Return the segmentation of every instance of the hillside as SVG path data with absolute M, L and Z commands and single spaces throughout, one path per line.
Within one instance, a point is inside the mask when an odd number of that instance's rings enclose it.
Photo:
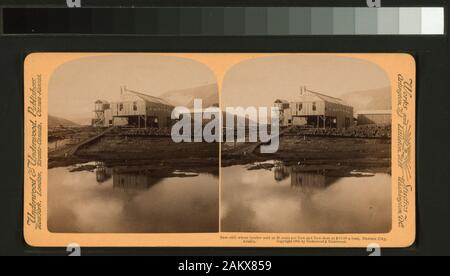
M 218 90 L 217 83 L 193 88 L 166 92 L 159 97 L 163 99 L 176 106 L 184 106 L 188 108 L 193 108 L 195 99 L 203 99 L 203 107 L 206 108 L 214 105 L 218 105 L 219 101 Z
M 391 90 L 390 86 L 385 88 L 363 91 L 359 91 L 351 92 L 341 96 L 342 99 L 355 108 L 355 112 L 363 110 L 390 110 L 392 107 L 391 94 Z
M 48 126 L 49 128 L 62 127 L 75 127 L 79 126 L 79 125 L 71 121 L 61 118 L 54 116 L 49 115 L 48 118 Z

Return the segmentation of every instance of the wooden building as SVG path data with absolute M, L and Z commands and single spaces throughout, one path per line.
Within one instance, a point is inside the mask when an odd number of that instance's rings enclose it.
M 109 103 L 105 101 L 97 101 L 95 104 L 95 117 L 92 122 L 93 126 L 102 127 L 120 126 L 124 127 L 143 128 L 159 128 L 170 127 L 172 124 L 171 115 L 174 108 L 171 104 L 162 99 L 127 89 L 126 87 L 121 87 L 121 101 Z
M 288 102 L 284 100 L 276 100 L 274 105 L 280 109 L 280 126 L 307 126 L 317 128 L 346 128 L 352 126 L 354 123 L 354 108 L 340 99 L 309 90 L 304 87 L 301 88 L 299 96 L 297 100 L 292 102 Z

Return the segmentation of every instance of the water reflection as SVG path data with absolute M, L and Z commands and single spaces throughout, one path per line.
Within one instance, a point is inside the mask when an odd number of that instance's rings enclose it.
M 209 174 L 186 172 L 186 173 L 155 167 L 109 167 L 102 163 L 91 163 L 68 168 L 57 168 L 49 170 L 49 231 L 57 233 L 193 233 L 218 232 L 218 200 L 218 177 Z
M 301 167 L 293 167 L 285 166 L 279 163 L 274 168 L 274 173 L 276 182 L 281 182 L 287 178 L 290 178 L 291 182 L 291 188 L 298 190 L 302 194 L 309 194 L 311 195 L 330 186 L 339 179 L 335 177 L 329 177 L 326 170 L 315 170 L 303 171 Z
M 388 173 L 364 172 L 321 166 L 285 166 L 281 163 L 275 161 L 274 167 L 268 166 L 264 169 L 254 170 L 244 166 L 235 166 L 223 169 L 222 196 L 222 230 L 228 232 L 264 232 L 297 233 L 385 233 L 391 230 L 391 177 Z
M 113 169 L 111 168 L 106 167 L 103 163 L 97 163 L 96 176 L 96 180 L 99 184 L 103 183 L 107 181 L 111 178 L 113 173 Z

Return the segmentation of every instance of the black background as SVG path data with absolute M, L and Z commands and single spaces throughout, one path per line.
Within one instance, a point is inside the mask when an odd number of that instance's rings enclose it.
M 448 36 L 325 36 L 245 37 L 195 37 L 136 35 L 121 36 L 117 35 L 0 35 L 0 173 L 0 255 L 67 255 L 65 248 L 32 248 L 26 245 L 23 237 L 23 60 L 29 54 L 35 52 L 240 52 L 289 52 L 398 53 L 411 53 L 416 57 L 417 65 L 417 209 L 417 240 L 412 247 L 404 249 L 382 249 L 382 255 L 450 255 L 450 128 L 449 51 Z M 163 255 L 192 256 L 251 256 L 358 255 L 369 256 L 365 249 L 293 249 L 184 248 L 82 248 L 82 255 Z M 365 6 L 365 0 L 353 1 L 259 1 L 238 0 L 226 1 L 175 1 L 171 0 L 157 1 L 122 1 L 114 0 L 104 1 L 82 0 L 84 7 L 95 6 L 178 6 L 181 2 L 186 6 Z M 65 7 L 65 0 L 44 1 L 0 0 L 0 7 L 28 7 L 32 6 L 49 7 Z M 446 6 L 446 28 L 448 31 L 448 3 L 443 0 L 390 1 L 382 0 L 383 6 Z

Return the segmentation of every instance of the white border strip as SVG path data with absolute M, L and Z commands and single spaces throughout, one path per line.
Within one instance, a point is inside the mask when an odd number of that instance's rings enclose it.
M 425 35 L 441 35 L 445 34 L 445 23 L 444 8 L 422 8 L 422 28 L 421 33 Z

